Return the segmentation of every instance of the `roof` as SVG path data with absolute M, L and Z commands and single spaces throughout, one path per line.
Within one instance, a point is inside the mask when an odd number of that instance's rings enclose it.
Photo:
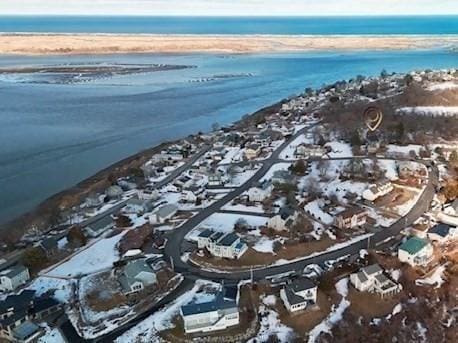
M 102 230 L 110 226 L 114 226 L 114 222 L 111 216 L 105 216 L 100 219 L 86 226 L 87 227 L 91 228 L 92 230 L 97 231 Z
M 410 254 L 415 254 L 422 250 L 423 248 L 429 244 L 429 242 L 423 239 L 417 237 L 413 237 L 409 239 L 399 247 L 399 249 L 407 252 Z
M 238 287 L 234 286 L 232 287 L 224 287 L 223 291 L 224 295 L 224 298 L 227 299 L 231 300 L 236 301 L 238 293 Z
M 358 272 L 357 275 L 358 278 L 361 283 L 363 283 L 367 281 L 368 281 L 368 279 L 363 272 Z
M 441 224 L 436 225 L 430 229 L 429 228 L 428 233 L 433 233 L 438 235 L 442 237 L 447 237 L 451 228 L 449 225 L 441 223 Z
M 10 278 L 12 278 L 22 273 L 28 269 L 25 266 L 21 265 L 16 265 L 12 267 L 10 267 L 7 269 L 0 271 L 0 276 L 4 276 Z
M 375 264 L 362 268 L 362 270 L 365 274 L 370 275 L 378 273 L 383 271 L 383 270 L 378 264 Z
M 299 277 L 301 278 L 297 278 L 287 285 L 287 288 L 289 288 L 295 293 L 310 289 L 316 288 L 317 287 L 313 281 L 308 278 L 304 277 Z
M 135 279 L 135 277 L 139 274 L 143 272 L 150 273 L 154 273 L 153 269 L 147 264 L 145 259 L 138 259 L 131 262 L 124 266 L 123 270 L 123 274 L 129 279 Z
M 215 299 L 209 302 L 201 303 L 198 304 L 192 303 L 181 307 L 181 311 L 184 317 L 185 316 L 199 314 L 217 311 L 220 310 L 229 310 L 238 311 L 237 305 L 235 301 L 229 300 L 224 300 L 220 292 Z
M 279 213 L 282 219 L 284 220 L 288 218 L 293 215 L 294 215 L 295 211 L 295 209 L 289 206 L 284 206 L 280 209 Z
M 303 303 L 307 301 L 306 299 L 300 296 L 295 294 L 289 287 L 285 287 L 285 294 L 289 303 L 289 304 L 294 305 Z
M 156 215 L 157 215 L 164 218 L 172 214 L 177 211 L 178 207 L 176 205 L 172 204 L 167 204 L 163 206 L 162 206 L 156 211 Z
M 227 246 L 232 246 L 232 244 L 241 238 L 236 234 L 234 233 L 229 233 L 219 240 L 218 245 Z
M 34 303 L 33 309 L 35 313 L 38 313 L 54 307 L 60 305 L 60 303 L 54 299 L 50 297 L 42 297 L 37 299 L 36 299 Z
M 198 237 L 203 238 L 209 238 L 214 232 L 214 231 L 208 228 L 206 229 L 199 234 Z
M 45 239 L 40 242 L 41 247 L 46 250 L 51 250 L 56 249 L 58 245 L 57 246 L 57 241 L 55 238 L 51 237 Z
M 352 216 L 357 215 L 364 213 L 366 210 L 362 208 L 355 206 L 348 208 L 337 214 L 340 216 L 344 218 L 354 217 Z
M 13 336 L 19 340 L 25 340 L 37 332 L 40 331 L 40 327 L 39 327 L 35 324 L 29 321 L 27 321 L 17 326 L 13 331 Z

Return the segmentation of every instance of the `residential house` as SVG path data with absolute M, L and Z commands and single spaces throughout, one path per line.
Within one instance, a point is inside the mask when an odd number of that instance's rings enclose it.
M 201 303 L 192 303 L 181 307 L 181 315 L 183 319 L 185 332 L 188 334 L 200 332 L 210 332 L 227 329 L 227 328 L 235 326 L 239 324 L 239 312 L 237 303 L 233 300 L 229 300 L 225 299 L 223 293 L 221 292 L 216 295 L 214 300 Z
M 369 201 L 374 201 L 378 198 L 387 194 L 391 192 L 394 188 L 392 184 L 389 180 L 385 179 L 375 184 L 371 184 L 366 190 L 364 190 L 362 194 L 363 198 Z
M 241 257 L 246 251 L 248 247 L 247 247 L 246 243 L 242 242 L 240 238 L 237 234 L 233 233 L 229 233 L 225 234 L 221 232 L 216 232 L 210 229 L 206 229 L 198 235 L 198 248 L 201 249 L 206 248 L 210 254 L 216 257 L 233 259 L 237 259 Z
M 409 161 L 399 161 L 397 162 L 398 166 L 398 173 L 399 177 L 404 178 L 417 177 L 420 175 L 423 168 L 423 165 L 420 164 L 415 162 Z
M 104 203 L 103 198 L 103 196 L 97 193 L 93 193 L 89 195 L 88 196 L 85 201 L 86 206 L 91 208 L 100 206 Z
M 185 158 L 185 155 L 187 155 L 185 151 L 181 146 L 177 145 L 172 145 L 166 149 L 161 152 L 162 157 L 166 160 L 180 161 L 181 160 Z
M 145 200 L 154 201 L 158 200 L 160 196 L 158 191 L 157 190 L 153 188 L 147 187 L 148 188 L 142 189 L 137 191 L 137 195 L 140 200 Z
M 307 308 L 307 306 L 315 304 L 317 299 L 317 286 L 314 282 L 309 279 L 305 277 L 301 277 L 294 280 L 288 284 L 283 287 L 280 291 L 280 297 L 288 311 L 293 313 L 299 311 L 303 310 Z
M 222 172 L 218 170 L 219 171 L 216 171 L 209 173 L 208 178 L 208 186 L 215 187 L 219 187 L 224 186 L 225 182 L 225 180 Z
M 275 170 L 270 181 L 274 184 L 276 183 L 283 184 L 294 184 L 296 179 L 295 178 L 290 171 L 286 170 Z
M 154 215 L 150 217 L 150 222 L 153 221 L 152 223 L 163 223 L 168 220 L 172 218 L 177 212 L 178 211 L 178 207 L 176 205 L 172 204 L 168 204 L 161 206 L 154 214 Z
M 427 238 L 432 241 L 440 242 L 441 243 L 458 238 L 458 228 L 443 223 L 439 223 L 433 227 L 428 230 L 427 234 Z
M 184 203 L 189 203 L 193 204 L 196 203 L 197 199 L 197 197 L 195 193 L 191 191 L 183 191 L 180 198 L 180 201 Z
M 108 199 L 111 200 L 120 200 L 124 192 L 123 191 L 121 187 L 117 185 L 113 185 L 109 187 L 108 187 L 105 193 Z
M 119 186 L 121 187 L 123 191 L 128 191 L 133 190 L 137 188 L 137 184 L 135 182 L 131 181 L 128 179 L 122 179 L 117 181 L 118 185 Z
M 339 213 L 337 215 L 335 219 L 335 224 L 338 228 L 343 229 L 350 229 L 363 226 L 366 222 L 368 213 L 364 208 L 356 207 L 351 207 L 346 209 Z
M 115 224 L 111 216 L 107 215 L 98 220 L 87 225 L 84 229 L 84 230 L 91 238 L 97 237 L 110 230 L 114 228 Z
M 38 247 L 42 249 L 45 254 L 48 258 L 54 255 L 58 252 L 58 245 L 57 241 L 54 237 L 50 237 L 44 239 L 38 243 Z
M 5 292 L 13 291 L 19 287 L 25 284 L 30 278 L 29 269 L 22 265 L 16 265 L 4 270 L 0 271 L 0 291 L 7 291 Z
M 43 333 L 43 329 L 36 324 L 35 321 L 42 322 L 51 315 L 59 315 L 58 312 L 62 307 L 60 303 L 49 297 L 43 296 L 39 298 L 35 297 L 35 291 L 31 290 L 25 290 L 18 294 L 8 296 L 0 302 L 0 337 L 9 341 L 26 343 L 31 342 L 36 342 L 37 338 Z
M 458 217 L 458 199 L 453 200 L 455 201 L 449 203 L 444 206 L 444 212 L 449 215 Z
M 153 285 L 157 283 L 157 279 L 156 274 L 152 268 L 148 264 L 145 259 L 138 259 L 128 263 L 123 267 L 121 275 L 118 277 L 118 281 L 120 282 L 122 290 L 124 294 L 130 294 L 138 292 L 149 286 Z
M 261 183 L 260 182 L 257 186 L 250 188 L 247 192 L 248 196 L 248 200 L 251 202 L 262 202 L 271 195 L 272 189 L 273 189 L 272 184 L 271 182 L 267 180 Z
M 354 287 L 358 290 L 362 292 L 368 292 L 375 293 L 381 296 L 382 298 L 393 295 L 397 293 L 403 288 L 398 284 L 385 275 L 384 271 L 378 264 L 374 264 L 369 266 L 362 268 L 356 273 L 350 274 L 350 281 Z
M 147 212 L 149 212 L 152 210 L 153 206 L 152 202 L 149 200 L 143 200 L 136 198 L 132 198 L 128 200 L 126 204 L 122 210 L 123 213 L 128 214 L 133 214 L 142 215 Z
M 280 209 L 279 213 L 269 219 L 267 223 L 268 228 L 272 228 L 276 231 L 284 231 L 289 229 L 294 223 L 297 217 L 297 213 L 293 207 L 285 206 Z
M 417 266 L 424 266 L 430 262 L 432 258 L 433 254 L 433 248 L 432 244 L 428 241 L 424 239 L 417 237 L 411 237 L 404 243 L 399 247 L 398 252 L 398 257 L 401 262 L 407 263 L 414 267 Z
M 294 153 L 294 157 L 300 159 L 304 159 L 316 157 L 321 157 L 327 153 L 327 151 L 325 147 L 317 145 L 303 144 L 299 144 L 296 148 Z
M 247 160 L 252 160 L 256 158 L 260 155 L 261 151 L 261 149 L 260 145 L 255 143 L 251 143 L 246 146 L 244 150 L 244 155 Z

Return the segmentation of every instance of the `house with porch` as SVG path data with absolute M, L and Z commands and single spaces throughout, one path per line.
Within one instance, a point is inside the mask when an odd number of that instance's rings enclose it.
M 19 287 L 27 283 L 30 278 L 30 276 L 28 268 L 22 265 L 15 265 L 4 270 L 0 271 L 0 291 L 8 292 L 13 291 Z
M 309 306 L 315 304 L 317 299 L 317 285 L 313 281 L 308 278 L 304 277 L 300 277 L 285 285 L 280 291 L 280 297 L 288 311 L 292 313 L 300 311 L 305 309 Z
M 146 261 L 146 259 L 137 259 L 126 264 L 123 268 L 121 274 L 118 278 L 120 284 L 123 292 L 125 295 L 136 293 L 142 290 L 146 287 L 157 283 L 157 278 L 155 273 L 151 267 Z
M 270 218 L 267 223 L 267 227 L 272 229 L 276 231 L 285 231 L 289 229 L 294 223 L 297 217 L 297 213 L 295 209 L 289 206 L 284 206 L 280 209 L 279 213 Z
M 420 238 L 415 236 L 410 238 L 399 247 L 398 252 L 398 259 L 402 262 L 407 263 L 414 267 L 419 266 L 424 266 L 428 264 L 431 260 L 433 256 L 433 247 L 431 243 L 425 239 Z
M 342 211 L 338 213 L 335 219 L 335 226 L 341 229 L 351 229 L 362 226 L 366 224 L 368 213 L 365 209 L 355 206 L 353 206 Z
M 369 266 L 362 268 L 356 273 L 350 274 L 350 281 L 353 286 L 358 290 L 362 292 L 366 292 L 375 293 L 379 295 L 383 298 L 389 296 L 391 296 L 400 292 L 403 287 L 392 280 L 387 276 L 382 268 L 378 264 L 374 264 Z
M 250 188 L 247 192 L 248 197 L 248 201 L 253 202 L 262 202 L 270 196 L 273 188 L 271 181 L 265 181 L 255 186 Z
M 240 237 L 234 233 L 228 233 L 216 232 L 210 229 L 206 229 L 198 235 L 198 249 L 206 249 L 212 255 L 216 257 L 234 259 L 238 259 L 245 253 L 248 248 L 247 244 L 241 241 Z

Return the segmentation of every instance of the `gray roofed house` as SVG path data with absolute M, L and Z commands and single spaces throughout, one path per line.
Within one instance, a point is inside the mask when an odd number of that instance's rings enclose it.
M 401 290 L 401 286 L 397 284 L 392 280 L 385 275 L 383 270 L 378 264 L 375 264 L 362 268 L 357 272 L 350 275 L 350 281 L 353 286 L 358 290 L 362 292 L 371 292 L 379 294 L 382 298 L 386 296 L 395 294 Z
M 229 233 L 218 242 L 220 246 L 232 246 L 234 242 L 239 240 L 240 238 L 237 234 L 233 233 Z
M 284 286 L 284 287 L 280 292 L 280 297 L 288 311 L 293 312 L 304 310 L 308 305 L 316 303 L 317 293 L 317 287 L 315 283 L 311 280 L 305 277 L 301 277 L 294 280 L 290 283 Z
M 225 233 L 217 231 L 214 231 L 210 229 L 206 229 L 198 235 L 197 240 L 198 245 L 198 249 L 204 249 L 204 248 L 214 256 L 224 258 L 228 258 L 232 259 L 239 258 L 248 248 L 247 243 L 242 242 L 240 238 L 237 234 L 233 233 Z
M 88 225 L 84 228 L 84 230 L 89 236 L 94 237 L 100 236 L 102 234 L 108 230 L 112 229 L 115 225 L 115 224 L 111 216 L 105 216 L 100 219 Z
M 155 273 L 153 269 L 147 264 L 146 259 L 139 259 L 134 261 L 133 261 L 124 266 L 121 274 L 118 279 L 121 285 L 122 289 L 125 294 L 129 294 L 141 291 L 146 287 L 157 283 L 157 278 Z
M 173 204 L 167 204 L 162 206 L 154 213 L 156 222 L 159 223 L 163 223 L 167 220 L 174 216 L 178 210 L 177 206 Z
M 30 278 L 29 269 L 22 265 L 15 265 L 4 270 L 0 271 L 0 291 L 13 291 L 22 285 L 24 285 Z
M 57 240 L 53 237 L 49 237 L 51 238 L 47 238 L 39 242 L 38 246 L 43 250 L 47 257 L 49 257 L 55 254 L 58 250 L 58 245 Z
M 233 300 L 226 300 L 221 292 L 219 292 L 213 300 L 201 303 L 191 303 L 181 307 L 181 313 L 184 323 L 185 331 L 186 333 L 209 332 L 225 329 L 239 324 L 239 312 L 237 303 Z
M 433 241 L 437 241 L 441 242 L 458 237 L 458 228 L 442 223 L 440 223 L 428 230 L 427 235 L 428 238 Z
M 13 329 L 12 332 L 13 336 L 16 340 L 18 342 L 30 342 L 34 339 L 41 335 L 42 331 L 42 329 L 37 325 L 36 324 L 29 321 L 25 321 L 18 326 Z
M 383 269 L 378 264 L 374 264 L 366 267 L 362 268 L 362 271 L 367 275 L 372 276 L 370 275 L 375 275 L 379 274 L 383 272 Z

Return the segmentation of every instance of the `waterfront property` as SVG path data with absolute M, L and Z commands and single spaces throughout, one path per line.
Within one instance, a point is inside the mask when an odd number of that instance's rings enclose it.
M 301 277 L 294 280 L 290 283 L 284 286 L 280 291 L 280 296 L 285 306 L 289 312 L 297 312 L 303 310 L 307 308 L 307 306 L 312 305 L 316 303 L 317 295 L 317 287 L 315 283 L 309 279 L 305 277 Z
M 350 274 L 350 281 L 354 287 L 358 290 L 362 292 L 368 292 L 375 293 L 381 296 L 382 298 L 393 295 L 401 291 L 401 285 L 396 283 L 385 275 L 384 271 L 378 264 L 374 264 L 369 266 L 362 268 L 356 273 Z

